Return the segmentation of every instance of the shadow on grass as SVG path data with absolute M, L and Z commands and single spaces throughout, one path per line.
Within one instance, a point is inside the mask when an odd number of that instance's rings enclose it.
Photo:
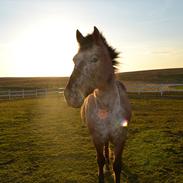
M 122 178 L 124 182 L 133 183 L 140 183 L 138 176 L 138 175 L 130 171 L 130 169 L 124 164 L 122 164 L 122 168 L 123 166 L 122 171 Z

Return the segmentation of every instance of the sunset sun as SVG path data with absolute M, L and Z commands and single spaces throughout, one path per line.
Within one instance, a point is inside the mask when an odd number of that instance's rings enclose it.
M 77 48 L 77 44 L 74 45 L 74 36 L 73 38 L 74 33 L 73 29 L 66 24 L 63 24 L 63 21 L 55 20 L 56 21 L 50 20 L 45 21 L 36 23 L 37 25 L 30 25 L 19 34 L 17 36 L 15 40 L 11 46 L 11 58 L 13 61 L 13 65 L 14 71 L 20 75 L 29 76 L 43 76 L 41 75 L 52 76 L 69 75 L 72 69 L 72 58 Z

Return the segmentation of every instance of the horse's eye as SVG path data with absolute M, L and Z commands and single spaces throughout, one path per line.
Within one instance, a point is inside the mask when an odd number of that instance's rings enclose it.
M 95 63 L 99 60 L 97 59 L 99 58 L 96 57 L 92 58 L 91 62 L 94 63 Z

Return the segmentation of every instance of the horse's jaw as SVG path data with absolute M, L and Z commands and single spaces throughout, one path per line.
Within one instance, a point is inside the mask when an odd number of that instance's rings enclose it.
M 67 103 L 70 107 L 76 108 L 80 108 L 82 105 L 84 101 L 84 97 L 76 95 L 75 93 L 73 94 L 70 93 L 69 90 L 65 89 L 64 92 L 64 96 Z
M 69 106 L 73 108 L 80 108 L 82 106 L 83 102 L 81 103 L 77 103 L 66 100 L 68 105 Z

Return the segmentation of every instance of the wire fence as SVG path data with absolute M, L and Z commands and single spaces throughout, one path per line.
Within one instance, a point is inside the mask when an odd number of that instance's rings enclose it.
M 144 83 L 142 84 L 138 84 L 128 85 L 127 90 L 128 93 L 137 93 L 139 95 L 145 93 L 159 93 L 162 97 L 165 93 L 169 92 L 170 94 L 171 92 L 174 93 L 182 93 L 183 91 L 183 84 L 156 84 L 148 83 Z
M 0 90 L 0 100 L 9 100 L 18 99 L 23 98 L 21 99 L 29 98 L 44 97 L 49 95 L 50 96 L 54 96 L 59 95 L 63 93 L 64 88 L 51 89 L 45 88 L 43 89 L 16 89 Z
M 49 96 L 61 96 L 59 95 L 64 93 L 63 92 L 64 88 L 55 88 L 53 89 L 45 88 L 43 89 L 1 89 L 0 92 L 0 100 L 9 100 L 18 99 L 33 98 Z M 161 95 L 162 97 L 165 93 L 169 92 L 178 93 L 183 95 L 183 84 L 134 84 L 132 85 L 128 85 L 127 88 L 127 92 L 130 93 L 134 93 L 140 95 L 141 95 L 145 93 L 157 93 Z

